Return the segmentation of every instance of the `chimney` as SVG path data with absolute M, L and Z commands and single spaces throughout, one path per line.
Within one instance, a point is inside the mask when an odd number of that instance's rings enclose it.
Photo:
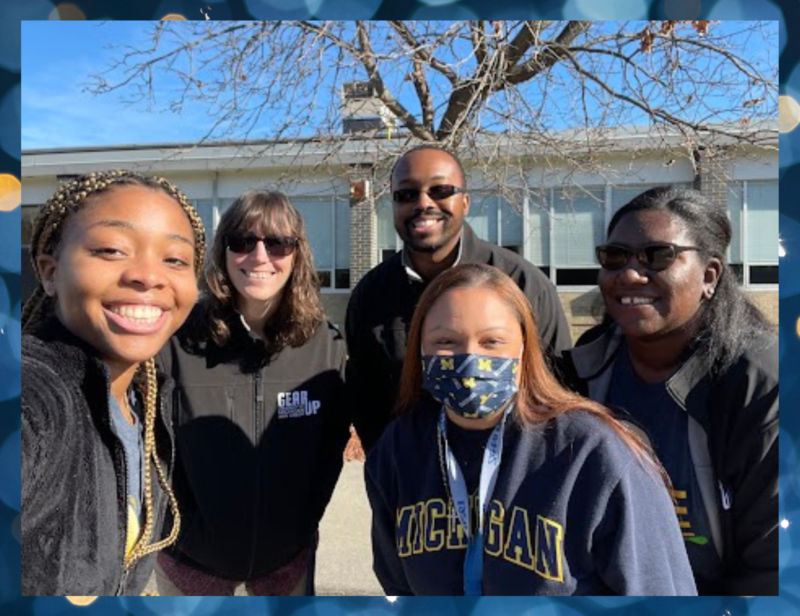
M 342 84 L 342 108 L 343 134 L 366 133 L 372 133 L 374 137 L 383 134 L 396 126 L 396 118 L 375 94 L 374 90 L 369 82 L 361 81 Z

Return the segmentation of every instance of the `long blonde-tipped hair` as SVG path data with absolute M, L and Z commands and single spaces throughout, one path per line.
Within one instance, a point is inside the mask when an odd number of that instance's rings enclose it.
M 197 276 L 201 273 L 205 252 L 205 234 L 201 219 L 184 194 L 166 179 L 143 175 L 123 169 L 90 173 L 62 184 L 41 209 L 34 223 L 30 249 L 37 285 L 32 295 L 26 302 L 21 317 L 23 332 L 31 332 L 53 309 L 55 300 L 45 293 L 39 272 L 37 260 L 40 255 L 58 256 L 65 226 L 73 215 L 87 206 L 91 199 L 122 186 L 139 186 L 163 192 L 174 199 L 181 207 L 189 219 L 194 234 L 195 248 L 194 269 Z M 157 456 L 155 442 L 155 421 L 157 413 L 158 390 L 154 359 L 150 359 L 140 364 L 135 379 L 144 400 L 145 412 L 144 425 L 144 486 L 145 526 L 130 554 L 126 555 L 123 565 L 127 571 L 135 562 L 148 554 L 175 543 L 179 533 L 181 520 L 176 498 Z M 150 542 L 155 526 L 155 519 L 152 492 L 152 467 L 155 469 L 158 480 L 168 497 L 173 518 L 172 530 L 165 539 Z

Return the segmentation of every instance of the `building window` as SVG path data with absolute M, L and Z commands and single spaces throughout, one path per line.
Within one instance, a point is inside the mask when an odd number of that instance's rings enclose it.
M 659 184 L 636 184 L 634 185 L 626 185 L 612 186 L 611 189 L 609 221 L 618 210 L 642 193 Z
M 524 199 L 520 193 L 513 204 L 503 198 L 499 198 L 499 207 L 498 211 L 499 221 L 498 225 L 499 229 L 499 244 L 515 253 L 522 255 L 524 250 L 524 242 L 522 212 L 524 211 Z
M 499 195 L 481 191 L 470 192 L 470 210 L 466 220 L 480 238 L 520 254 L 535 265 L 558 287 L 594 287 L 599 270 L 594 254 L 595 246 L 605 241 L 607 224 L 617 211 L 636 197 L 657 184 L 636 184 L 613 186 L 569 186 L 531 189 L 515 204 Z M 778 181 L 749 181 L 729 184 L 728 205 L 734 233 L 729 253 L 729 263 L 743 285 L 778 284 L 778 264 L 774 241 L 778 234 Z M 394 229 L 392 204 L 388 194 L 377 201 L 378 246 L 377 261 L 382 263 L 403 246 Z M 671 184 L 678 189 L 692 188 L 691 181 Z
M 500 195 L 478 191 L 470 193 L 470 207 L 466 220 L 478 236 L 492 243 L 506 248 L 518 254 L 523 254 L 523 222 L 521 213 L 524 209 L 524 200 L 521 194 L 514 198 L 514 204 Z
M 375 201 L 377 227 L 377 253 L 378 263 L 382 262 L 398 251 L 402 247 L 402 243 L 395 230 L 392 199 L 389 194 L 385 194 Z
M 729 260 L 733 267 L 741 272 L 741 281 L 745 286 L 758 285 L 777 285 L 779 281 L 778 271 L 777 238 L 779 234 L 779 181 L 749 181 L 730 183 L 728 193 L 728 206 L 733 233 L 729 256 Z
M 496 245 L 499 244 L 498 237 L 498 199 L 497 195 L 478 192 L 470 192 L 470 205 L 466 220 L 479 237 Z
M 323 289 L 350 289 L 350 244 L 349 199 L 334 196 L 320 197 L 290 196 L 289 199 L 303 217 L 307 236 L 314 255 L 315 266 Z
M 207 243 L 210 246 L 216 233 L 219 222 L 221 216 L 235 200 L 231 198 L 225 199 L 196 199 L 192 201 L 202 221 L 206 235 Z
M 553 190 L 552 228 L 553 262 L 556 268 L 556 285 L 565 286 L 583 286 L 596 284 L 599 268 L 595 260 L 594 251 L 595 246 L 603 242 L 605 233 L 605 192 L 603 187 L 567 187 Z
M 550 236 L 550 204 L 552 200 L 551 191 L 548 189 L 532 192 L 528 197 L 527 220 L 523 222 L 523 236 L 527 243 L 523 254 L 528 260 L 538 267 L 550 278 L 551 271 Z

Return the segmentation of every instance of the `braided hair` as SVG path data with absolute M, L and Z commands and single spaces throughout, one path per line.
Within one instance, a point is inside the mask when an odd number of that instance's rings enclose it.
M 35 219 L 30 247 L 31 259 L 37 282 L 34 292 L 26 302 L 21 315 L 22 332 L 31 332 L 54 308 L 54 298 L 47 295 L 42 284 L 37 262 L 39 255 L 58 256 L 64 229 L 71 216 L 86 207 L 91 199 L 121 186 L 139 186 L 163 192 L 174 199 L 187 215 L 193 231 L 195 243 L 194 269 L 197 276 L 201 273 L 205 254 L 205 231 L 200 217 L 185 195 L 171 183 L 163 178 L 143 175 L 128 170 L 112 170 L 90 173 L 62 184 L 41 209 Z M 180 529 L 180 516 L 176 498 L 157 456 L 155 441 L 155 423 L 158 395 L 155 362 L 152 358 L 140 364 L 135 381 L 144 401 L 145 410 L 144 427 L 144 503 L 146 514 L 145 525 L 140 536 L 130 553 L 125 556 L 124 565 L 126 571 L 138 560 L 175 542 Z M 159 482 L 167 495 L 174 521 L 169 535 L 162 540 L 150 542 L 155 523 L 152 489 L 152 467 L 156 472 Z

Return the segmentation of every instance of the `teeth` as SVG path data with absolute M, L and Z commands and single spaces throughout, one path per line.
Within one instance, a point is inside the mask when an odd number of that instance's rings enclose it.
M 139 322 L 148 323 L 156 321 L 163 313 L 163 309 L 153 306 L 133 305 L 111 306 L 111 311 L 127 319 Z
M 439 219 L 420 219 L 414 222 L 414 227 L 417 228 L 423 227 L 422 228 L 430 227 L 437 223 Z
M 637 297 L 622 297 L 619 302 L 623 305 L 638 305 L 651 304 L 655 301 L 653 298 Z
M 271 273 L 267 272 L 244 272 L 245 274 L 248 278 L 261 279 L 267 279 L 270 275 L 271 277 Z

